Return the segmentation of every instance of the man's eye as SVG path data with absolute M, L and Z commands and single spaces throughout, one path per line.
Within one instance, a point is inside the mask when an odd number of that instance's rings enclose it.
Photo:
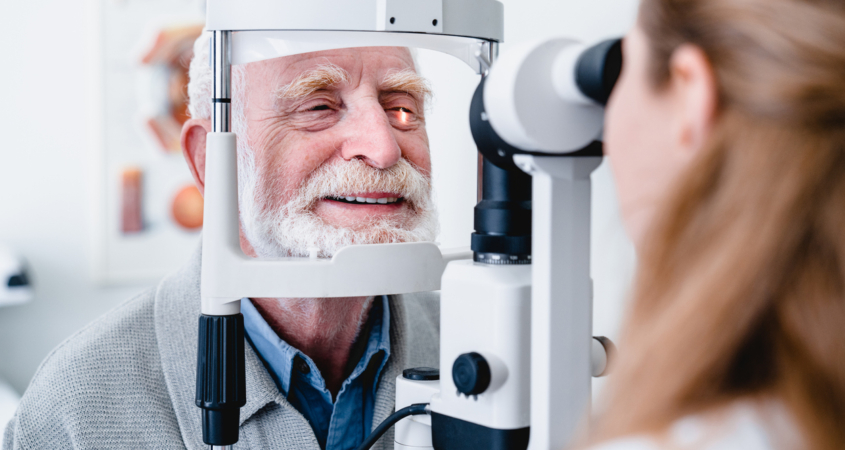
M 386 110 L 391 117 L 391 120 L 397 121 L 400 126 L 410 125 L 416 121 L 416 118 L 414 114 L 410 109 L 403 107 L 394 107 Z
M 318 105 L 313 107 L 308 110 L 310 111 L 321 111 L 328 110 L 331 108 L 327 105 L 323 104 L 322 105 Z

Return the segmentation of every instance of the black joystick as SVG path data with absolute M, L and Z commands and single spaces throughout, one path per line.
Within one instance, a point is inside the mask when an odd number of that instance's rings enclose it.
M 489 386 L 491 378 L 491 373 L 489 365 L 485 358 L 477 353 L 473 352 L 460 355 L 453 364 L 452 373 L 453 380 L 459 392 L 467 396 L 474 395 L 478 395 L 484 392 Z

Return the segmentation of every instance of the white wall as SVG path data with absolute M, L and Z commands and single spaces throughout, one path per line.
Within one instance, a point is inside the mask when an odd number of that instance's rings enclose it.
M 0 239 L 29 259 L 37 297 L 31 304 L 0 309 L 0 375 L 19 391 L 24 390 L 40 361 L 62 340 L 104 312 L 141 290 L 142 286 L 104 288 L 96 286 L 91 279 L 93 201 L 95 140 L 90 132 L 97 87 L 89 82 L 98 69 L 88 29 L 95 26 L 89 0 L 37 0 L 0 3 L 0 41 L 6 43 L 0 81 L 4 94 L 0 110 L 0 131 L 5 137 L 4 149 L 0 151 Z M 623 33 L 632 24 L 637 0 L 593 0 L 577 1 L 505 0 L 507 44 L 561 33 L 588 41 Z M 633 252 L 620 226 L 612 183 L 605 163 L 594 175 L 593 252 L 592 270 L 595 283 L 595 334 L 616 335 L 621 308 L 633 267 Z M 435 177 L 444 230 L 441 239 L 445 244 L 465 245 L 471 228 L 474 187 L 474 151 L 467 131 L 431 131 Z M 448 112 L 449 108 L 466 108 L 474 86 L 466 68 L 459 78 L 431 74 L 437 95 L 435 107 Z M 433 117 L 429 127 L 453 125 L 459 128 L 467 116 L 467 109 L 456 109 L 459 121 Z
M 92 283 L 89 268 L 92 256 L 89 235 L 92 223 L 92 181 L 96 175 L 91 163 L 93 149 L 89 123 L 94 88 L 88 82 L 96 68 L 88 31 L 94 25 L 87 2 L 78 0 L 38 0 L 26 2 L 0 2 L 0 40 L 5 43 L 0 81 L 4 93 L 0 108 L 0 131 L 4 136 L 0 159 L 0 239 L 28 258 L 37 298 L 29 304 L 0 309 L 0 375 L 19 391 L 23 390 L 40 362 L 59 342 L 97 316 L 139 291 L 140 287 L 101 289 Z

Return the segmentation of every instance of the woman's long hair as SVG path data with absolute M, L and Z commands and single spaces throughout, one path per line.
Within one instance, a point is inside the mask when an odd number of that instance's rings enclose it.
M 671 54 L 685 42 L 701 47 L 713 67 L 719 89 L 719 107 L 713 133 L 698 159 L 676 187 L 642 248 L 630 314 L 623 331 L 620 357 L 594 437 L 605 439 L 633 433 L 660 432 L 686 414 L 706 412 L 736 399 L 765 397 L 780 400 L 795 420 L 807 447 L 818 449 L 845 449 L 845 3 L 841 0 L 642 0 L 639 22 L 649 40 L 653 89 L 660 90 L 668 82 Z

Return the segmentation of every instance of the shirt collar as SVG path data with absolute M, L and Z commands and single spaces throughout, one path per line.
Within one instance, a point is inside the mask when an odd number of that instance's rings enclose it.
M 249 299 L 245 298 L 241 300 L 241 312 L 244 316 L 244 321 L 247 337 L 262 360 L 279 388 L 285 395 L 289 394 L 291 374 L 295 367 L 297 356 L 309 365 L 310 371 L 308 379 L 311 384 L 320 389 L 325 389 L 325 382 L 314 362 L 307 356 L 280 338 L 261 315 Z M 370 330 L 369 337 L 359 336 L 359 339 L 367 339 L 366 350 L 344 384 L 362 374 L 367 368 L 371 360 L 380 352 L 384 352 L 373 379 L 377 381 L 390 355 L 390 308 L 387 296 L 378 296 L 374 301 L 367 324 L 362 327 L 362 331 Z M 378 383 L 373 383 L 373 393 Z
M 359 339 L 367 338 L 367 348 L 350 375 L 348 376 L 347 380 L 352 380 L 360 376 L 368 367 L 372 360 L 378 353 L 382 353 L 381 359 L 374 375 L 374 380 L 378 380 L 382 370 L 386 364 L 390 354 L 390 308 L 387 296 L 380 296 L 374 300 L 368 321 L 370 323 L 363 327 L 362 331 L 369 329 L 369 337 L 359 336 Z M 372 388 L 374 393 L 378 383 L 374 382 Z
M 249 299 L 245 298 L 241 300 L 241 314 L 243 314 L 247 338 L 264 362 L 269 372 L 281 391 L 286 394 L 289 392 L 290 376 L 293 368 L 294 360 L 299 351 L 280 338 L 264 319 Z

